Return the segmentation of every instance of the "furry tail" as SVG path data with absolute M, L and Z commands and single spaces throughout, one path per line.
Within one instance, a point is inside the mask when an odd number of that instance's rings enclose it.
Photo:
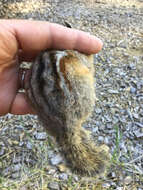
M 74 131 L 70 132 L 70 134 L 65 134 L 64 139 L 64 141 L 60 140 L 62 142 L 58 142 L 61 146 L 65 156 L 69 164 L 73 171 L 82 175 L 89 176 L 100 176 L 106 172 L 106 166 L 109 165 L 110 159 L 110 155 L 108 152 L 109 148 L 105 145 L 97 146 L 91 141 L 87 132 L 83 128 L 81 129 L 80 127 L 80 131 L 75 133 Z

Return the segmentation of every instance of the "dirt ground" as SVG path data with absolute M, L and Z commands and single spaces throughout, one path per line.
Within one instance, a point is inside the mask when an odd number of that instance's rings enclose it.
M 66 190 L 107 190 L 143 190 L 143 95 L 143 0 L 38 0 L 0 0 L 0 18 L 16 18 L 45 20 L 61 24 L 89 32 L 102 39 L 104 43 L 102 51 L 97 55 L 95 55 L 95 67 L 96 91 L 97 99 L 93 115 L 85 125 L 86 128 L 91 131 L 93 138 L 98 143 L 106 143 L 110 148 L 112 156 L 111 163 L 107 177 L 100 180 L 82 178 L 68 173 L 59 165 L 51 165 L 50 160 L 50 155 L 56 155 L 59 153 L 56 147 L 53 143 L 49 136 L 42 139 L 37 139 L 38 134 L 44 133 L 42 128 L 37 122 L 36 117 L 30 116 L 15 116 L 9 115 L 0 118 L 0 190 L 14 189 L 19 190 L 44 190 L 49 189 Z

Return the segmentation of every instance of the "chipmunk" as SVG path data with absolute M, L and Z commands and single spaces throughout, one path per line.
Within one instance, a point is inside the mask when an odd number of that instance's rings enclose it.
M 33 107 L 36 111 L 39 118 L 43 125 L 51 135 L 55 137 L 57 144 L 61 147 L 65 157 L 73 170 L 77 172 L 82 175 L 91 176 L 98 176 L 106 171 L 106 165 L 108 165 L 110 157 L 108 151 L 108 147 L 105 145 L 97 146 L 91 141 L 89 136 L 85 129 L 81 126 L 91 114 L 93 110 L 95 101 L 94 76 L 94 64 L 93 55 L 85 55 L 76 51 L 69 50 L 59 51 L 48 51 L 48 50 L 41 53 L 36 59 L 32 67 L 31 77 L 29 83 L 28 96 Z

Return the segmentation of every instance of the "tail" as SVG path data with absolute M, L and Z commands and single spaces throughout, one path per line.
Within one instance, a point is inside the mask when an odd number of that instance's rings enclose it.
M 97 146 L 91 141 L 89 136 L 87 132 L 82 128 L 78 128 L 80 129 L 79 132 L 72 131 L 68 131 L 68 132 L 64 134 L 64 141 L 63 139 L 59 139 L 60 142 L 57 142 L 60 144 L 64 154 L 69 164 L 73 171 L 82 175 L 91 176 L 99 176 L 105 173 L 106 171 L 106 166 L 109 165 L 110 160 L 110 156 L 108 152 L 108 147 L 105 145 Z

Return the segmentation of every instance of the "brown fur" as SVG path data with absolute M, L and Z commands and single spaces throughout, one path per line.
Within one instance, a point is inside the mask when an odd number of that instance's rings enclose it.
M 29 85 L 28 95 L 31 102 L 38 115 L 40 120 L 49 133 L 55 137 L 58 145 L 62 147 L 63 152 L 72 169 L 83 175 L 98 176 L 105 172 L 106 165 L 109 163 L 109 158 L 108 147 L 104 145 L 98 147 L 91 141 L 88 134 L 85 129 L 82 128 L 82 124 L 91 114 L 93 110 L 95 99 L 94 78 L 94 74 L 93 55 L 88 56 L 75 51 L 67 50 L 65 51 L 46 51 L 41 53 L 37 58 L 32 68 L 32 73 Z

